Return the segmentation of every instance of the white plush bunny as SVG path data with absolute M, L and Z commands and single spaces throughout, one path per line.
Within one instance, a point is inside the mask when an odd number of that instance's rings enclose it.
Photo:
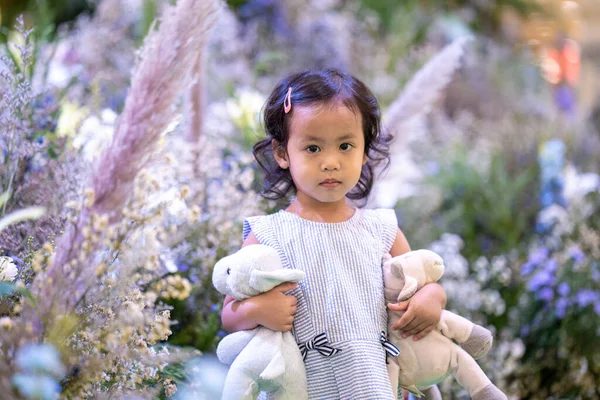
M 388 369 L 393 388 L 401 387 L 420 397 L 424 396 L 428 399 L 440 399 L 436 386 L 431 387 L 453 373 L 459 384 L 468 390 L 474 400 L 504 400 L 508 398 L 488 378 L 474 359 L 482 357 L 488 352 L 492 344 L 492 335 L 488 330 L 462 317 L 448 311 L 444 310 L 437 328 L 419 341 L 414 341 L 412 337 L 402 338 L 401 333 L 390 328 L 403 313 L 389 310 L 388 327 L 389 340 L 400 349 L 399 356 L 389 358 Z M 443 274 L 444 266 L 442 258 L 434 252 L 427 250 L 418 250 L 384 261 L 383 270 L 386 302 L 390 303 L 407 300 L 418 290 L 428 283 L 436 282 Z M 454 341 L 462 345 L 460 347 Z
M 233 333 L 222 339 L 217 348 L 217 355 L 220 361 L 231 366 L 227 375 L 222 397 L 227 400 L 256 399 L 260 391 L 271 392 L 270 398 L 281 400 L 307 399 L 306 373 L 300 350 L 291 332 L 276 332 L 264 327 L 260 326 L 255 329 Z M 229 295 L 239 301 L 267 291 L 284 282 L 294 282 L 304 279 L 305 274 L 302 270 L 284 269 L 277 252 L 273 248 L 259 244 L 245 247 L 234 254 L 221 259 L 215 266 L 213 272 L 213 284 L 220 293 Z

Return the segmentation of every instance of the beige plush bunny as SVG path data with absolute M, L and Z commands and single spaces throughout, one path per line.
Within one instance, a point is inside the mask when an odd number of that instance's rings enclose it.
M 419 341 L 414 341 L 412 337 L 402 338 L 401 332 L 392 330 L 391 326 L 401 317 L 402 313 L 389 310 L 388 327 L 389 340 L 400 349 L 399 355 L 388 360 L 388 370 L 393 388 L 401 387 L 420 397 L 424 396 L 428 399 L 441 399 L 435 385 L 452 373 L 463 387 L 467 389 L 474 400 L 504 400 L 508 398 L 488 378 L 476 362 L 474 358 L 480 358 L 488 352 L 492 344 L 492 335 L 488 330 L 458 315 L 444 310 L 437 328 Z M 407 300 L 426 284 L 436 282 L 444 273 L 444 264 L 440 256 L 430 250 L 418 250 L 384 261 L 383 270 L 386 302 L 394 302 Z

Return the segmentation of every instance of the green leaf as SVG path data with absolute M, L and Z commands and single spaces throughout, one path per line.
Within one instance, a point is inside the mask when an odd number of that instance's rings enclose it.
M 0 206 L 4 205 L 9 199 L 11 194 L 10 193 L 9 191 L 0 194 Z

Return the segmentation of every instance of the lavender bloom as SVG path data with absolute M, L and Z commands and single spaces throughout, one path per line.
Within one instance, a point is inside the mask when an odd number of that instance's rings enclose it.
M 536 292 L 543 287 L 549 286 L 553 286 L 555 284 L 556 280 L 555 276 L 551 272 L 544 270 L 542 270 L 533 275 L 528 284 L 528 290 L 532 292 Z
M 185 272 L 189 270 L 189 265 L 186 263 L 182 261 L 176 263 L 177 269 L 180 272 Z
M 540 291 L 536 293 L 536 298 L 540 300 L 545 300 L 543 301 L 550 302 L 554 297 L 554 291 L 549 287 L 545 287 L 540 290 Z
M 600 302 L 596 302 L 594 305 L 594 311 L 598 317 L 599 315 L 600 317 Z
M 562 297 L 566 297 L 570 293 L 570 289 L 569 285 L 565 282 L 563 282 L 559 284 L 557 290 L 560 296 Z
M 531 252 L 526 263 L 522 265 L 521 270 L 521 275 L 529 275 L 534 271 L 536 267 L 542 264 L 548 257 L 550 253 L 549 249 L 545 247 L 535 249 L 533 252 Z
M 555 314 L 558 318 L 563 319 L 565 316 L 569 305 L 569 301 L 565 298 L 560 298 L 556 300 L 555 310 Z
M 558 263 L 556 259 L 552 258 L 548 260 L 547 260 L 544 266 L 544 268 L 546 271 L 554 273 L 558 268 Z
M 575 262 L 577 264 L 583 263 L 585 260 L 585 256 L 583 252 L 576 246 L 572 246 L 568 249 L 569 255 Z
M 528 260 L 536 265 L 540 265 L 544 260 L 546 260 L 550 253 L 548 248 L 544 247 L 536 249 L 534 252 L 533 251 L 530 255 Z
M 528 336 L 531 330 L 529 325 L 524 325 L 520 330 L 520 335 L 521 337 L 525 337 Z
M 251 20 L 256 19 L 262 19 L 268 26 L 272 28 L 275 34 L 288 38 L 292 38 L 292 33 L 286 17 L 285 8 L 280 1 L 270 0 L 249 0 L 239 8 L 239 15 L 240 19 L 243 23 L 247 23 Z
M 535 269 L 537 265 L 534 263 L 529 261 L 522 265 L 521 270 L 521 275 L 523 275 L 523 276 L 531 274 Z
M 555 102 L 558 108 L 566 114 L 571 117 L 573 116 L 575 111 L 576 101 L 575 95 L 573 89 L 568 85 L 563 83 L 556 88 L 554 95 Z
M 577 303 L 580 307 L 584 307 L 591 304 L 599 301 L 600 297 L 599 293 L 593 290 L 588 289 L 584 289 L 577 293 L 575 297 Z

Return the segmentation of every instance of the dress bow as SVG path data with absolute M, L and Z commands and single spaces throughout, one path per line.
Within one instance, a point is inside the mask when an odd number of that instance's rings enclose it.
M 396 346 L 387 339 L 387 334 L 383 331 L 381 331 L 380 336 L 380 341 L 386 352 L 388 356 L 390 356 L 394 357 L 399 355 L 400 351 L 397 346 Z
M 341 351 L 341 349 L 334 348 L 328 345 L 327 337 L 325 331 L 312 339 L 306 342 L 299 345 L 300 350 L 304 361 L 309 350 L 317 350 L 322 356 L 329 357 L 334 355 Z

